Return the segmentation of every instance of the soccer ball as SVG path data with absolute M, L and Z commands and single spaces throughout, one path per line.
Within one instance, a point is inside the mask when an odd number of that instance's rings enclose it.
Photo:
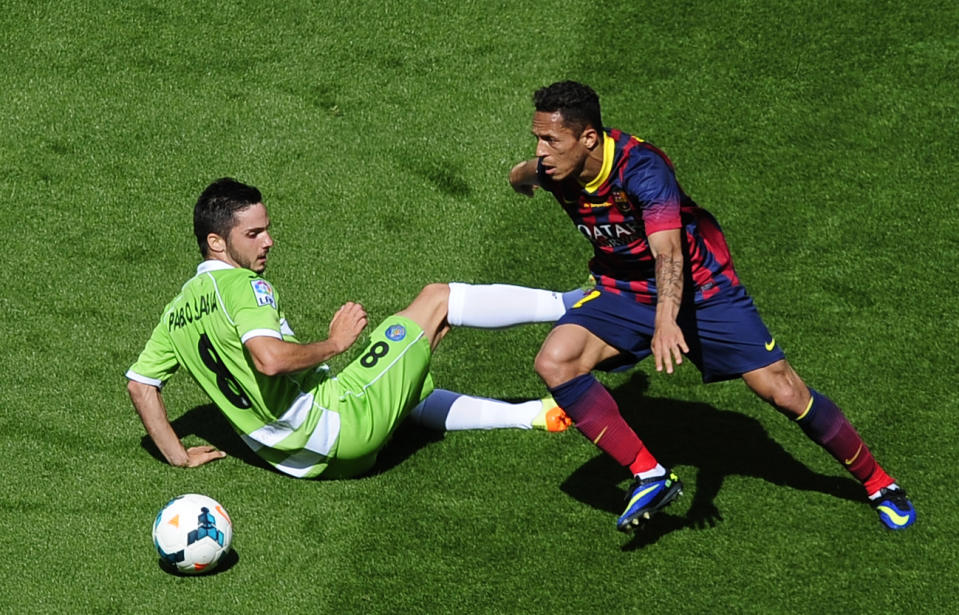
M 199 494 L 185 494 L 171 500 L 160 510 L 154 522 L 152 533 L 154 544 L 163 564 L 184 574 L 198 574 L 212 570 L 224 555 L 230 551 L 232 539 L 232 522 L 226 511 L 215 499 Z

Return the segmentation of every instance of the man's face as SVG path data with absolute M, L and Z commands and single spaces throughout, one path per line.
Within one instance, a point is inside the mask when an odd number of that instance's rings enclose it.
M 222 257 L 235 266 L 246 268 L 260 274 L 265 270 L 266 266 L 267 255 L 274 242 L 269 232 L 270 220 L 265 207 L 262 203 L 257 203 L 234 213 L 234 225 L 225 241 L 225 252 Z
M 587 137 L 591 134 L 595 139 L 595 131 L 586 130 L 578 137 L 573 130 L 565 125 L 560 111 L 552 112 L 536 111 L 532 123 L 532 132 L 537 140 L 535 155 L 541 159 L 547 175 L 556 182 L 571 177 L 578 177 L 583 171 L 583 167 L 590 150 L 587 146 Z

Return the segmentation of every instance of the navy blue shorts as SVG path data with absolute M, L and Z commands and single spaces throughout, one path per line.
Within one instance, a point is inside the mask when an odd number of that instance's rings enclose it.
M 677 320 L 690 350 L 686 355 L 700 370 L 704 382 L 716 382 L 736 378 L 747 372 L 769 365 L 786 357 L 763 323 L 751 298 L 741 285 L 723 291 L 699 304 L 683 304 Z M 612 365 L 637 362 L 651 354 L 651 342 L 654 330 L 656 306 L 638 303 L 630 297 L 616 294 L 597 288 L 598 294 L 593 290 L 579 303 L 567 311 L 555 325 L 575 324 L 585 328 L 607 343 L 623 353 Z

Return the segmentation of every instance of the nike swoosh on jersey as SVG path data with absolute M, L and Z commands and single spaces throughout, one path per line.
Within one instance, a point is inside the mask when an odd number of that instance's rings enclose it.
M 767 351 L 771 351 L 774 349 L 775 345 L 775 338 L 773 338 L 768 342 L 764 343 L 765 348 Z
M 909 516 L 900 514 L 894 509 L 888 506 L 880 506 L 876 509 L 886 514 L 893 523 L 897 525 L 905 525 L 909 520 Z

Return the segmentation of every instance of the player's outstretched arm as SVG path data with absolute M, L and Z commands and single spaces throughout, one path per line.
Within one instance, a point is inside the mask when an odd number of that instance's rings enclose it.
M 141 419 L 148 434 L 168 462 L 175 467 L 195 467 L 226 456 L 224 452 L 207 445 L 193 447 L 186 449 L 182 444 L 169 422 L 160 390 L 154 386 L 130 380 L 127 387 L 131 400 Z
M 538 162 L 538 158 L 534 158 L 516 164 L 511 170 L 509 174 L 509 181 L 514 190 L 529 197 L 533 196 L 535 188 L 539 186 L 539 182 L 537 172 Z
M 326 340 L 305 344 L 283 341 L 272 337 L 260 336 L 247 339 L 245 345 L 251 356 L 256 370 L 265 375 L 270 376 L 295 372 L 314 367 L 347 350 L 353 345 L 367 324 L 367 314 L 360 304 L 348 302 L 337 311 L 330 324 L 329 336 Z

